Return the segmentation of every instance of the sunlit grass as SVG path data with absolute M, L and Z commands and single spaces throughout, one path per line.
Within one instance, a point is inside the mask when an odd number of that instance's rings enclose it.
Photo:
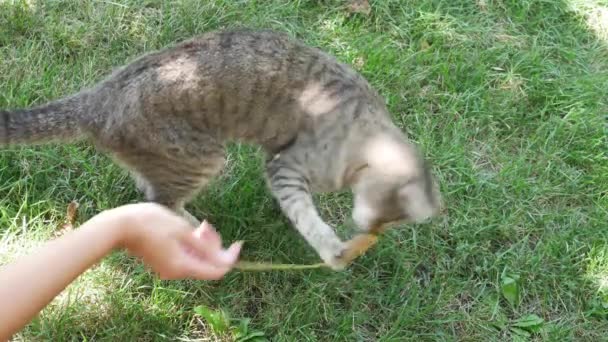
M 353 64 L 385 97 L 395 120 L 424 150 L 440 180 L 447 207 L 446 215 L 428 224 L 396 228 L 349 270 L 340 274 L 325 270 L 289 272 L 232 273 L 220 282 L 164 282 L 154 278 L 139 263 L 121 253 L 113 254 L 74 283 L 17 337 L 22 340 L 218 340 L 193 309 L 199 305 L 227 310 L 236 317 L 251 318 L 251 325 L 276 341 L 355 341 L 438 340 L 505 341 L 523 334 L 514 324 L 533 314 L 543 319 L 538 331 L 527 332 L 532 340 L 563 341 L 600 341 L 608 334 L 607 249 L 608 168 L 605 115 L 607 111 L 608 64 L 604 17 L 606 1 L 417 1 L 391 0 L 371 1 L 371 15 L 349 14 L 340 1 L 178 1 L 113 1 L 0 1 L 0 108 L 26 106 L 69 94 L 100 79 L 114 68 L 139 55 L 206 31 L 238 25 L 284 30 Z M 103 209 L 141 200 L 127 174 L 87 144 L 4 148 L 0 153 L 0 263 L 8 262 L 55 235 L 63 220 L 67 204 L 74 199 L 80 203 L 80 222 Z M 189 206 L 192 211 L 214 223 L 227 241 L 246 240 L 244 256 L 247 260 L 313 264 L 318 258 L 286 221 L 264 186 L 261 160 L 253 147 L 231 146 L 225 174 Z M 321 215 L 347 235 L 350 195 L 342 193 L 316 196 Z M 500 291 L 504 274 L 518 279 L 519 301 L 512 307 Z
M 587 27 L 602 41 L 608 44 L 608 1 L 602 0 L 568 0 L 571 9 L 583 16 Z

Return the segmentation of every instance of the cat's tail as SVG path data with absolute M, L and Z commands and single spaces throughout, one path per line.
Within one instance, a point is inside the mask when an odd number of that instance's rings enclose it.
M 54 141 L 70 142 L 81 137 L 83 133 L 80 123 L 83 116 L 81 103 L 77 97 L 71 97 L 55 101 L 39 106 L 26 109 L 8 110 L 0 110 L 0 145 L 35 144 L 39 144 Z

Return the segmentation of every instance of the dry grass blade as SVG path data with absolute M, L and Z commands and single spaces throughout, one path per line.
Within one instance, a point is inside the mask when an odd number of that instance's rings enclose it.
M 65 232 L 73 230 L 77 217 L 79 205 L 77 201 L 73 201 L 68 204 L 66 211 L 66 216 L 65 221 L 55 233 L 55 237 L 63 235 Z
M 324 263 L 319 263 L 307 265 L 291 264 L 277 264 L 257 262 L 239 261 L 234 268 L 243 271 L 262 271 L 285 270 L 294 270 L 313 269 L 325 267 L 329 267 Z
M 66 223 L 63 227 L 69 226 L 71 230 L 72 229 L 74 225 L 77 218 L 78 210 L 79 206 L 78 202 L 74 201 L 72 201 L 68 206 L 66 212 Z
M 295 264 L 277 264 L 258 262 L 239 261 L 234 268 L 243 271 L 262 271 L 285 270 L 294 270 L 313 269 L 326 267 L 329 268 L 330 266 L 324 263 L 319 263 L 307 265 Z M 352 262 L 353 260 L 362 255 L 377 242 L 377 236 L 372 234 L 361 234 L 363 235 L 358 235 L 348 242 L 348 247 L 343 257 L 347 264 Z

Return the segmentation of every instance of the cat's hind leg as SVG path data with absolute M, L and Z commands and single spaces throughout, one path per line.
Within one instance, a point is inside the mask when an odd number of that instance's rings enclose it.
M 221 171 L 225 162 L 224 151 L 220 148 L 206 151 L 198 158 L 188 158 L 175 154 L 168 155 L 152 152 L 140 151 L 121 156 L 122 160 L 130 166 L 134 178 L 137 185 L 143 192 L 147 201 L 155 202 L 168 207 L 184 217 L 196 226 L 200 224 L 199 220 L 187 211 L 184 207 L 211 179 Z
M 136 188 L 143 194 L 146 199 L 150 197 L 150 193 L 152 190 L 150 185 L 146 179 L 140 174 L 138 172 L 134 170 L 130 170 L 130 172 L 131 176 L 134 181 Z

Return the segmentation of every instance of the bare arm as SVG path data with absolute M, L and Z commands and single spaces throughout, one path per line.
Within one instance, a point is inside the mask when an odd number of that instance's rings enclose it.
M 219 236 L 210 225 L 203 223 L 199 229 L 195 230 L 185 220 L 162 207 L 149 203 L 124 206 L 101 213 L 85 223 L 79 228 L 55 240 L 48 242 L 37 251 L 12 263 L 0 268 L 0 341 L 6 340 L 23 327 L 56 296 L 82 273 L 95 264 L 114 249 L 125 248 L 134 255 L 138 256 L 164 279 L 194 278 L 206 280 L 222 278 L 231 268 L 238 258 L 240 244 L 233 244 L 227 251 L 222 248 Z

